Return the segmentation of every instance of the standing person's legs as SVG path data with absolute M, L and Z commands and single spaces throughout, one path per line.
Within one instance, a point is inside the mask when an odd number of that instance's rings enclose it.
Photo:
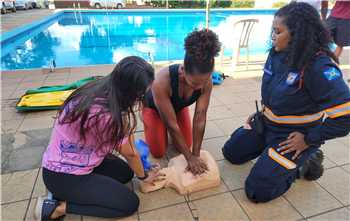
M 181 110 L 181 111 L 177 113 L 177 122 L 184 137 L 187 145 L 190 149 L 192 146 L 192 126 L 190 113 L 188 107 L 186 107 Z
M 327 25 L 329 29 L 334 41 L 337 46 L 335 51 L 334 53 L 338 59 L 342 52 L 344 46 L 350 46 L 350 19 L 342 19 L 331 17 L 330 16 L 327 20 Z
M 337 46 L 334 52 L 334 53 L 337 58 L 339 58 L 339 57 L 341 54 L 343 50 L 343 47 L 342 47 L 338 45 Z
M 144 130 L 146 142 L 149 146 L 151 154 L 156 158 L 160 158 L 164 156 L 166 152 L 167 146 L 167 132 L 166 128 L 159 115 L 156 111 L 150 108 L 144 107 L 142 111 L 143 120 L 144 126 Z
M 43 176 L 44 182 L 49 191 L 53 193 L 54 197 L 66 203 L 66 213 L 102 217 L 107 217 L 111 218 L 128 216 L 134 213 L 138 208 L 139 204 L 139 200 L 136 194 L 120 182 L 126 182 L 131 179 L 133 174 L 130 168 L 119 158 L 117 159 L 110 159 L 106 160 L 90 174 L 86 175 L 75 175 L 53 172 L 43 168 Z

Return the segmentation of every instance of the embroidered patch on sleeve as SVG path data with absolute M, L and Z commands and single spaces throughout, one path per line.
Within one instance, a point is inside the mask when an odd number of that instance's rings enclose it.
M 328 81 L 331 81 L 340 77 L 341 75 L 340 71 L 337 68 L 333 67 L 329 67 L 327 68 L 323 71 L 323 73 L 324 75 Z

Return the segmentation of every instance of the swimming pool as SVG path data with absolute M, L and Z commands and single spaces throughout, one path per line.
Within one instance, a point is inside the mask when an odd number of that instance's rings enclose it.
M 1 39 L 1 70 L 27 69 L 47 67 L 51 61 L 55 60 L 57 67 L 70 67 L 77 66 L 115 63 L 125 56 L 134 55 L 140 56 L 148 60 L 153 57 L 154 61 L 175 60 L 182 60 L 184 53 L 183 44 L 185 36 L 194 29 L 205 27 L 205 10 L 148 10 L 138 11 L 134 10 L 112 11 L 100 10 L 98 11 L 84 11 L 80 12 L 64 11 L 54 15 L 25 31 L 16 30 Z M 233 37 L 233 23 L 242 18 L 259 18 L 259 23 L 251 35 L 251 54 L 262 54 L 266 52 L 274 10 L 211 10 L 210 17 L 210 28 L 218 34 L 221 41 L 226 48 L 225 54 L 229 55 Z

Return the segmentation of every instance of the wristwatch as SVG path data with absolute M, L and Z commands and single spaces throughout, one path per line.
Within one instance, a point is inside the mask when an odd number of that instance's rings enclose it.
M 148 172 L 145 171 L 144 174 L 146 174 L 142 177 L 137 177 L 138 179 L 142 181 L 148 178 Z

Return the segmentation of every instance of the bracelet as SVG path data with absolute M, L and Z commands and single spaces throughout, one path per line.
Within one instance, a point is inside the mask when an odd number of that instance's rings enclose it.
M 144 174 L 146 174 L 142 177 L 137 177 L 138 179 L 142 181 L 148 178 L 148 174 L 145 170 Z

